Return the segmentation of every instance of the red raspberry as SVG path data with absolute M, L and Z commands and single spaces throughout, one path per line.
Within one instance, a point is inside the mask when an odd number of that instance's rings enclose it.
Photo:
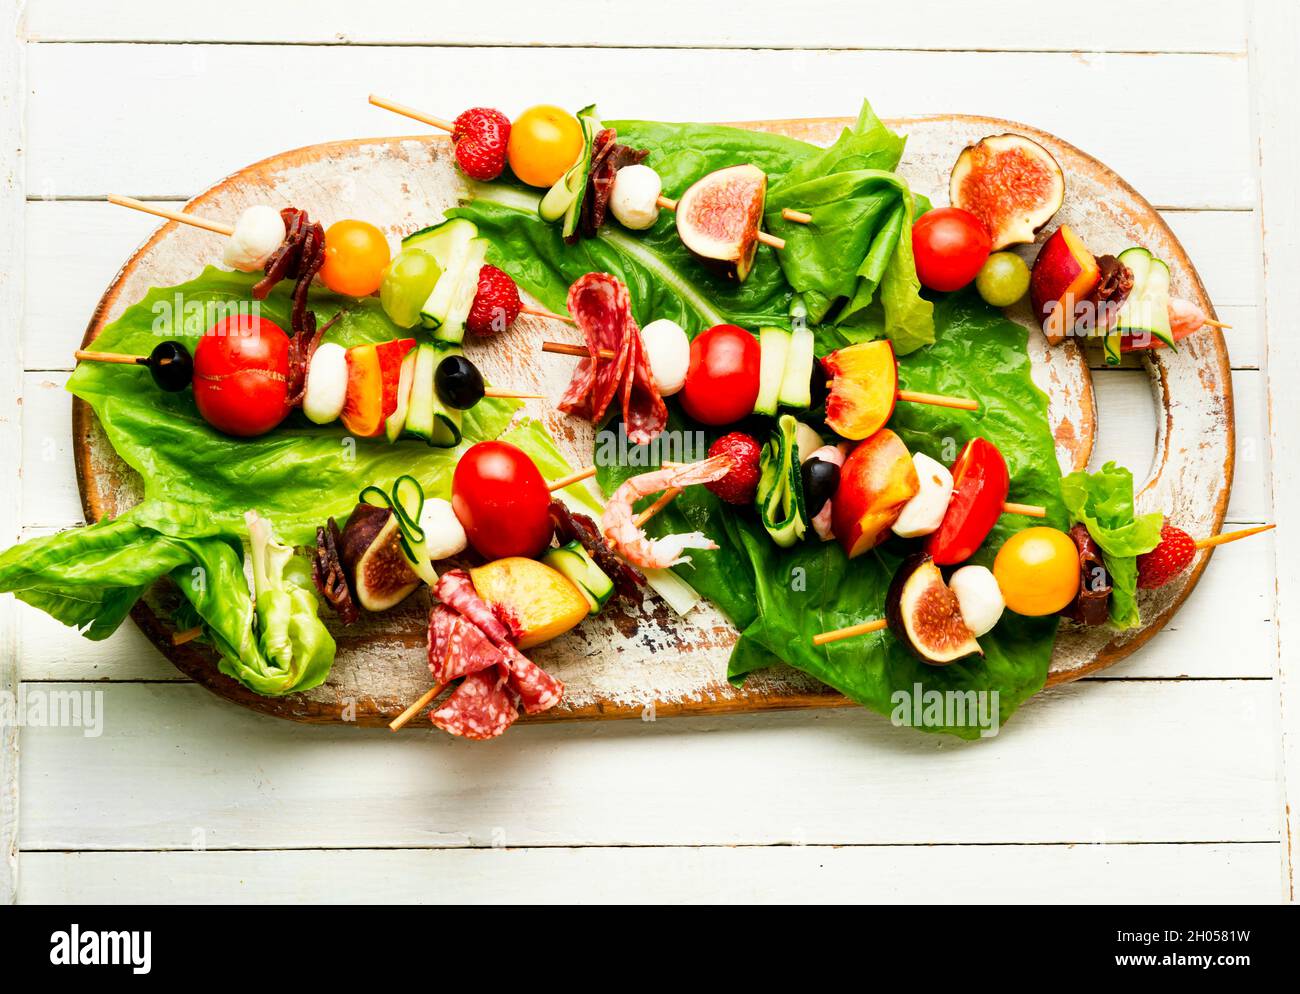
M 1142 589 L 1150 589 L 1162 586 L 1186 569 L 1196 554 L 1195 542 L 1186 532 L 1167 523 L 1162 526 L 1160 543 L 1151 551 L 1137 557 L 1138 587 Z
M 507 273 L 491 265 L 483 265 L 479 271 L 476 295 L 466 320 L 466 327 L 474 335 L 488 337 L 507 329 L 520 314 L 521 302 L 517 286 Z
M 706 488 L 728 503 L 739 505 L 753 503 L 760 476 L 760 465 L 761 447 L 753 437 L 741 432 L 733 432 L 719 438 L 709 449 L 708 456 L 726 455 L 732 460 L 732 469 L 722 478 L 705 484 Z
M 487 108 L 473 108 L 463 112 L 455 119 L 452 137 L 456 159 L 462 170 L 471 178 L 482 181 L 494 180 L 500 175 L 505 166 L 511 122 L 499 111 Z

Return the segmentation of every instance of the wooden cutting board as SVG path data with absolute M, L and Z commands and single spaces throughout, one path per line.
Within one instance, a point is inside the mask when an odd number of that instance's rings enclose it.
M 707 603 L 682 620 L 655 597 L 638 609 L 611 609 L 529 654 L 566 683 L 563 705 L 533 720 L 644 717 L 847 705 L 852 702 L 799 672 L 781 666 L 757 675 L 739 690 L 725 682 L 726 661 L 737 632 Z M 434 222 L 463 190 L 446 138 L 423 136 L 335 142 L 279 154 L 230 176 L 190 202 L 193 213 L 230 220 L 252 203 L 292 204 L 326 220 L 343 212 L 379 223 L 393 238 Z M 215 652 L 196 642 L 173 647 L 170 611 L 179 594 L 166 580 L 148 592 L 131 613 L 144 632 L 181 671 L 221 696 L 264 713 L 301 721 L 384 725 L 429 687 L 425 652 L 428 593 L 423 588 L 394 611 L 334 631 L 340 650 L 327 684 L 286 698 L 260 697 L 218 672 Z M 1233 477 L 1234 421 L 1229 361 L 1221 333 L 1205 329 L 1181 344 L 1179 352 L 1151 351 L 1143 356 L 1158 414 L 1154 465 L 1137 498 L 1139 512 L 1161 510 L 1195 536 L 1214 534 L 1222 524 Z M 1007 121 L 965 115 L 890 121 L 909 137 L 901 170 L 915 190 L 944 205 L 949 169 L 963 146 L 986 135 L 1010 131 L 1031 136 L 1052 150 L 1068 177 L 1066 204 L 1049 227 L 1069 223 L 1098 255 L 1141 243 L 1171 264 L 1174 292 L 1213 312 L 1199 278 L 1180 243 L 1150 204 L 1102 163 L 1051 135 Z M 1063 472 L 1088 466 L 1098 419 L 1087 358 L 1074 341 L 1049 349 L 1025 305 L 1011 315 L 1028 328 L 1036 382 L 1050 397 L 1050 416 Z M 183 282 L 220 257 L 220 237 L 172 222 L 165 224 L 127 261 L 100 301 L 82 343 L 87 344 L 151 287 Z M 1047 685 L 1069 681 L 1116 663 L 1164 628 L 1198 580 L 1210 556 L 1204 552 L 1180 579 L 1140 598 L 1145 627 L 1122 634 L 1063 623 L 1055 647 Z M 88 405 L 74 397 L 74 447 L 81 497 L 88 522 L 119 514 L 139 500 L 140 481 L 113 451 Z M 468 348 L 490 378 L 558 398 L 572 370 L 563 359 L 538 360 L 541 340 L 566 334 L 550 322 L 524 316 L 503 339 Z M 549 405 L 535 405 L 573 466 L 589 463 L 591 426 L 559 414 Z M 754 122 L 739 125 L 827 145 L 851 120 L 839 118 Z

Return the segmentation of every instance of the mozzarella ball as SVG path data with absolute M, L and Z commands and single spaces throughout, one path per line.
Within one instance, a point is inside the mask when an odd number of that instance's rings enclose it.
M 616 219 L 625 227 L 635 230 L 643 230 L 652 227 L 658 218 L 659 210 L 657 200 L 662 190 L 661 179 L 653 169 L 643 164 L 637 164 L 620 168 L 615 175 L 609 206 Z
M 431 561 L 440 561 L 459 554 L 467 548 L 467 536 L 449 501 L 441 498 L 433 498 L 425 501 L 420 517 L 419 524 L 424 533 Z
M 912 538 L 930 534 L 938 529 L 943 520 L 952 495 L 953 481 L 951 473 L 945 466 L 923 453 L 915 453 L 913 460 L 919 483 L 918 493 L 907 502 L 893 526 L 894 533 L 901 537 Z
M 642 331 L 642 337 L 650 370 L 661 396 L 670 396 L 681 390 L 684 385 L 690 361 L 690 344 L 685 332 L 677 323 L 668 319 L 658 319 L 647 325 Z
M 1000 619 L 1006 605 L 994 574 L 982 565 L 967 565 L 955 571 L 950 578 L 949 587 L 957 598 L 963 619 L 967 627 L 977 637 L 989 632 Z
M 267 205 L 258 205 L 249 208 L 242 213 L 234 225 L 234 231 L 226 243 L 223 255 L 225 264 L 242 272 L 259 272 L 264 268 L 267 261 L 286 238 L 286 227 L 279 211 Z
M 346 398 L 348 375 L 346 350 L 336 343 L 328 342 L 318 346 L 308 366 L 303 404 L 303 410 L 308 419 L 317 424 L 327 424 L 337 419 L 341 414 Z

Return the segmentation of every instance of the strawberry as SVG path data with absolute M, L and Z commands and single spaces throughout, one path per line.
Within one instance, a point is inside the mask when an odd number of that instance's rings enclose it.
M 761 447 L 753 437 L 741 432 L 733 432 L 719 438 L 709 449 L 708 456 L 726 455 L 732 461 L 732 469 L 720 479 L 704 484 L 707 488 L 727 503 L 739 505 L 753 503 L 760 476 L 760 463 Z
M 487 337 L 507 329 L 520 314 L 521 302 L 517 286 L 507 273 L 491 265 L 483 265 L 479 271 L 476 295 L 466 320 L 466 327 L 474 335 Z
M 1138 587 L 1142 589 L 1153 589 L 1164 585 L 1188 567 L 1197 551 L 1194 541 L 1185 531 L 1166 523 L 1162 526 L 1160 543 L 1151 551 L 1137 557 Z
M 456 159 L 462 170 L 473 179 L 484 181 L 495 180 L 505 167 L 511 122 L 499 111 L 487 108 L 473 108 L 463 112 L 455 119 L 452 136 Z

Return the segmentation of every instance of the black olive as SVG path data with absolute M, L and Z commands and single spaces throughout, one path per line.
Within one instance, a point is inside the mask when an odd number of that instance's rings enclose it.
M 178 392 L 185 389 L 192 382 L 194 366 L 192 356 L 186 347 L 178 342 L 168 341 L 160 344 L 151 351 L 146 363 L 157 386 L 166 392 Z
M 805 505 L 808 510 L 809 517 L 815 517 L 833 497 L 840 483 L 840 467 L 828 461 L 815 457 L 804 462 L 801 468 L 801 476 Z
M 823 405 L 827 398 L 828 392 L 828 379 L 825 368 L 820 359 L 814 357 L 810 382 L 810 408 L 815 410 Z
M 463 410 L 471 408 L 484 397 L 485 389 L 483 377 L 475 365 L 463 356 L 451 354 L 441 361 L 436 369 L 434 379 L 436 393 L 443 404 L 451 408 Z

